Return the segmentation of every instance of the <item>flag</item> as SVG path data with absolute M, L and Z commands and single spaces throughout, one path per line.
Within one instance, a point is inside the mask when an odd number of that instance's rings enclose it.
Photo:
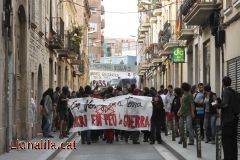
M 179 16 L 176 22 L 176 35 L 180 35 L 181 29 L 180 22 L 180 18 Z

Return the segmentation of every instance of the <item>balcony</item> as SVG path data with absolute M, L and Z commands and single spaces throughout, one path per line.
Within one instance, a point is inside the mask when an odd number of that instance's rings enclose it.
M 139 30 L 141 33 L 144 33 L 149 31 L 148 28 L 141 27 Z
M 149 0 L 139 0 L 139 6 L 150 5 L 153 3 Z
M 161 50 L 159 51 L 159 55 L 162 59 L 163 56 L 169 56 L 173 53 L 171 51 L 167 51 Z
M 141 22 L 141 26 L 145 28 L 151 27 L 150 18 L 147 16 L 143 18 Z
M 144 71 L 148 69 L 149 67 L 148 63 L 142 63 L 140 66 L 140 71 L 143 70 Z
M 194 35 L 194 30 L 192 26 L 188 26 L 185 24 L 180 27 L 182 27 L 178 36 L 178 40 L 185 40 L 189 41 L 192 40 L 192 39 Z
M 80 57 L 80 44 L 76 44 L 74 40 L 72 39 L 74 39 L 74 35 L 69 32 L 68 33 L 65 38 L 66 38 L 67 42 L 66 40 L 67 43 L 65 45 L 65 49 L 59 49 L 55 51 L 57 51 L 60 58 L 65 58 L 69 59 L 74 60 Z
M 155 63 L 153 64 L 157 63 L 161 63 L 162 61 L 162 56 L 160 54 L 156 53 L 157 54 L 153 54 L 152 57 L 152 63 Z
M 240 7 L 240 0 L 235 0 L 235 3 L 234 1 L 233 5 L 236 9 Z
M 153 14 L 155 16 L 161 16 L 162 14 L 162 8 L 157 8 L 159 9 L 154 9 Z
M 139 39 L 145 39 L 146 35 L 144 34 L 140 34 L 139 37 Z
M 212 13 L 213 11 L 218 9 L 220 5 L 220 4 L 215 1 L 217 0 L 185 0 L 182 6 L 182 13 L 184 16 L 184 23 L 185 21 L 187 25 L 195 25 L 199 26 L 204 24 L 208 19 L 208 18 Z
M 140 44 L 143 44 L 144 42 L 144 40 L 142 39 L 138 39 L 138 43 Z
M 164 51 L 168 51 L 172 49 L 174 47 L 179 46 L 179 42 L 176 40 L 170 40 L 163 46 L 164 50 Z
M 62 19 L 63 18 L 58 17 L 54 17 L 50 20 L 52 21 L 52 25 L 50 33 L 48 38 L 46 39 L 49 49 L 62 49 L 64 46 L 64 23 Z
M 157 23 L 157 17 L 151 17 L 150 19 L 150 23 L 153 24 L 153 23 Z

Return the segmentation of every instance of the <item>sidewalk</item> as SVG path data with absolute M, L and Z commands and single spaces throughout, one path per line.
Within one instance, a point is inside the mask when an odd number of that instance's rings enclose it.
M 182 144 L 178 144 L 179 138 L 176 138 L 176 141 L 172 141 L 172 135 L 166 136 L 162 134 L 162 138 L 164 143 L 163 143 L 170 151 L 174 152 L 175 156 L 182 160 L 191 160 L 195 159 L 208 160 L 215 160 L 216 158 L 216 145 L 214 144 L 206 143 L 203 141 L 201 141 L 202 157 L 203 158 L 197 158 L 196 140 L 195 138 L 195 144 L 190 146 L 188 144 L 187 148 L 183 148 Z M 238 153 L 238 159 L 240 159 L 240 153 Z M 223 156 L 222 157 L 223 159 Z
M 29 150 L 25 149 L 27 150 L 12 150 L 8 153 L 6 153 L 0 156 L 0 160 L 43 160 L 52 159 L 62 150 L 60 149 L 47 149 L 35 150 L 31 149 Z M 59 133 L 55 132 L 57 133 L 53 133 L 54 138 L 50 138 L 51 142 L 55 143 L 57 147 L 62 143 L 65 143 L 70 141 L 74 138 L 75 134 L 71 134 L 70 133 L 69 138 L 59 139 Z M 46 140 L 48 138 L 43 138 L 43 136 L 42 135 L 38 135 L 37 138 L 32 139 L 31 142 L 40 142 L 42 138 L 42 140 Z

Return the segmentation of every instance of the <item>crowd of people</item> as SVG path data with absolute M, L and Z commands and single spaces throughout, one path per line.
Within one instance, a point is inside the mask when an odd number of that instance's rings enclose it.
M 212 91 L 210 85 L 201 83 L 192 86 L 187 83 L 182 83 L 181 88 L 175 88 L 171 85 L 168 85 L 165 89 L 163 85 L 158 92 L 154 87 L 150 88 L 146 87 L 141 90 L 137 88 L 135 84 L 133 84 L 128 88 L 122 88 L 120 87 L 114 88 L 110 86 L 105 90 L 101 90 L 97 87 L 92 90 L 90 86 L 80 87 L 78 92 L 73 91 L 70 93 L 69 88 L 65 86 L 61 90 L 57 86 L 55 93 L 51 87 L 44 94 L 41 102 L 42 108 L 42 126 L 43 136 L 49 138 L 53 137 L 51 133 L 53 131 L 59 130 L 60 132 L 59 138 L 68 137 L 69 131 L 73 124 L 73 116 L 67 106 L 67 102 L 69 98 L 84 97 L 91 97 L 103 99 L 109 98 L 122 95 L 135 95 L 152 97 L 152 101 L 153 111 L 151 119 L 151 131 L 143 131 L 143 142 L 148 142 L 153 145 L 156 141 L 160 144 L 162 143 L 161 132 L 164 132 L 166 136 L 174 133 L 176 137 L 180 137 L 179 144 L 183 143 L 184 133 L 184 119 L 186 122 L 186 127 L 189 139 L 188 145 L 194 145 L 194 138 L 196 135 L 196 120 L 200 123 L 201 139 L 208 143 L 215 144 L 216 130 L 216 120 L 220 115 L 219 108 L 222 108 L 222 131 L 224 155 L 229 154 L 235 155 L 238 151 L 228 146 L 235 146 L 237 150 L 237 129 L 236 131 L 237 117 L 231 112 L 232 102 L 234 99 L 229 97 L 233 96 L 233 92 L 227 91 L 231 89 L 231 79 L 228 77 L 224 77 L 223 82 L 223 95 L 221 99 Z M 115 141 L 121 140 L 127 142 L 131 139 L 133 144 L 140 144 L 139 140 L 140 132 L 138 131 L 124 131 L 110 129 L 106 130 L 89 130 L 80 132 L 82 144 L 90 144 L 98 141 L 101 139 L 111 144 Z M 172 125 L 172 121 L 174 121 L 174 126 Z M 174 132 L 169 131 L 174 130 Z

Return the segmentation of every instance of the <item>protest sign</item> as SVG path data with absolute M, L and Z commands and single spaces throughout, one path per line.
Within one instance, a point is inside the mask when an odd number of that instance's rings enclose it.
M 152 113 L 152 97 L 125 95 L 123 96 L 119 96 L 103 100 L 104 99 L 98 99 L 89 97 L 87 98 L 77 98 L 69 100 L 68 105 L 71 110 L 74 117 L 74 121 L 73 126 L 71 130 L 73 132 L 88 130 L 111 129 L 126 130 L 130 131 L 141 130 L 150 130 L 151 119 Z

